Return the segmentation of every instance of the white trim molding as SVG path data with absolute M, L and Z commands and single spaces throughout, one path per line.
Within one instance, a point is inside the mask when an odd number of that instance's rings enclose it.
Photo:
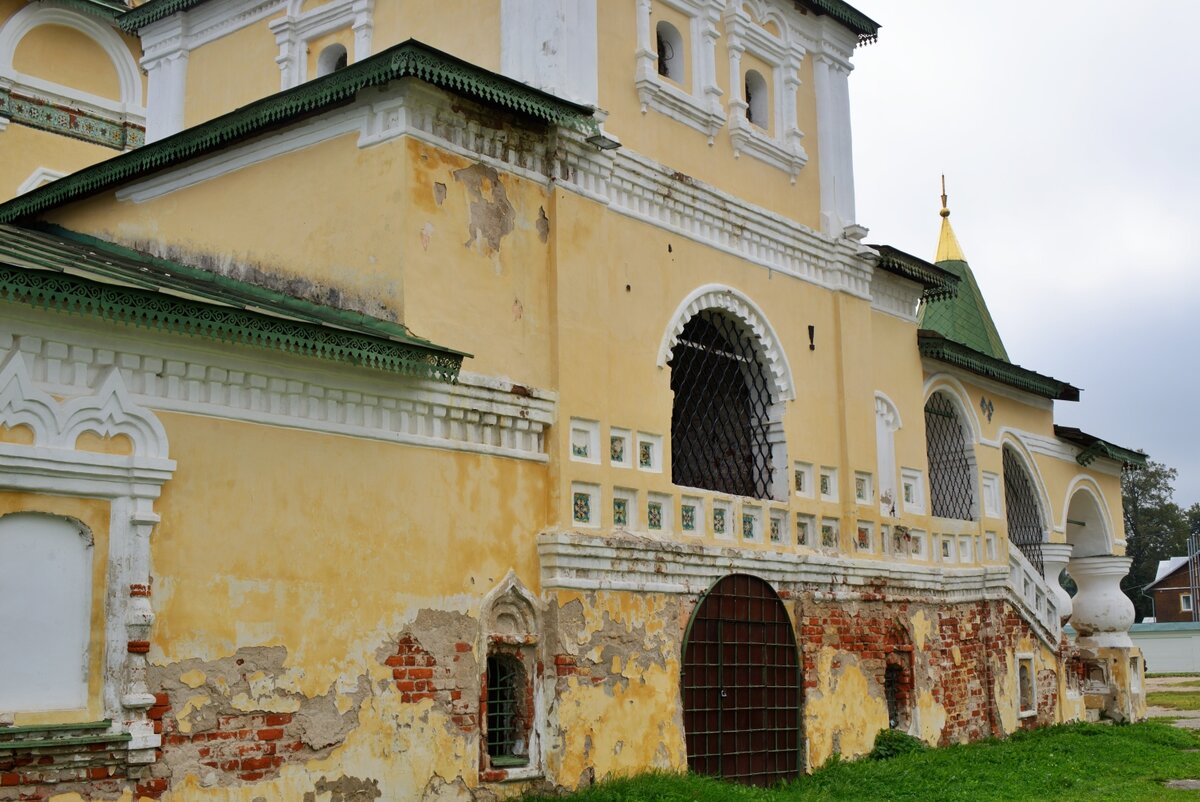
M 717 84 L 715 46 L 719 34 L 716 24 L 719 20 L 723 0 L 657 0 L 688 18 L 691 87 L 679 88 L 658 74 L 658 56 L 651 24 L 654 0 L 638 0 L 636 9 L 637 21 L 637 40 L 635 85 L 643 115 L 652 109 L 705 134 L 710 145 L 727 119 L 721 104 L 722 91 Z
M 715 309 L 727 312 L 745 324 L 753 333 L 761 350 L 765 368 L 769 371 L 774 389 L 772 402 L 795 400 L 795 388 L 790 367 L 780 339 L 762 311 L 750 298 L 740 291 L 724 285 L 708 284 L 693 290 L 678 306 L 671 316 L 658 351 L 657 366 L 664 369 L 671 358 L 671 354 L 687 322 L 698 313 L 707 309 Z
M 598 106 L 598 59 L 597 0 L 500 0 L 500 72 L 509 77 L 552 94 L 583 105 Z
M 35 384 L 25 353 L 11 348 L 0 364 L 0 424 L 10 427 L 25 426 L 33 433 L 32 444 L 0 443 L 0 489 L 39 494 L 101 498 L 111 502 L 106 577 L 103 706 L 105 717 L 113 719 L 113 731 L 130 733 L 128 761 L 132 763 L 152 763 L 161 741 L 146 713 L 156 700 L 145 684 L 146 656 L 154 615 L 150 602 L 150 538 L 158 517 L 152 508 L 163 484 L 171 478 L 176 464 L 169 459 L 166 433 L 157 418 L 133 399 L 115 365 L 98 372 L 95 391 L 87 384 L 72 389 L 80 394 L 61 402 Z M 77 450 L 76 442 L 83 433 L 126 436 L 133 446 L 131 455 L 116 455 Z
M 17 188 L 17 194 L 20 195 L 63 177 L 68 173 L 41 166 L 39 166 Z
M 736 0 L 726 7 L 725 16 L 730 74 L 729 126 L 735 157 L 746 153 L 788 173 L 793 184 L 809 157 L 801 143 L 804 135 L 798 124 L 796 95 L 800 86 L 799 71 L 806 53 L 785 17 L 770 5 L 760 0 Z M 771 71 L 770 133 L 748 119 L 741 59 L 743 53 L 748 53 L 767 63 Z M 774 25 L 780 33 L 774 36 L 765 26 L 766 22 Z
M 303 0 L 289 0 L 286 15 L 270 21 L 269 27 L 280 50 L 276 60 L 281 72 L 281 90 L 289 89 L 314 77 L 307 74 L 307 44 L 313 39 L 348 27 L 353 32 L 353 52 L 350 63 L 362 60 L 372 54 L 372 45 L 374 0 L 333 0 L 306 12 L 302 12 Z

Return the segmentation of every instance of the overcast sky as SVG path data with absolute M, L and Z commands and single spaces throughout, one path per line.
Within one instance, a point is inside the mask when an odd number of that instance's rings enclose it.
M 878 43 L 857 49 L 851 83 L 858 221 L 871 229 L 866 241 L 887 243 L 930 260 L 935 252 L 939 223 L 939 176 L 945 172 L 955 233 L 974 271 L 1012 361 L 1083 388 L 1080 403 L 1056 402 L 1056 420 L 1149 455 L 1178 470 L 1175 500 L 1183 506 L 1200 501 L 1200 113 L 1200 47 L 1191 37 L 1200 27 L 1200 2 L 1184 0 L 1129 2 L 1066 0 L 1021 4 L 968 0 L 851 0 L 855 6 L 883 25 Z

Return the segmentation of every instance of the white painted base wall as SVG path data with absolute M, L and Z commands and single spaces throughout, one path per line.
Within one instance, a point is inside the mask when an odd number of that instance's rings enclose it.
M 1147 673 L 1168 673 L 1187 672 L 1200 673 L 1200 623 L 1163 623 L 1159 624 L 1134 624 L 1129 633 L 1134 644 L 1142 651 Z

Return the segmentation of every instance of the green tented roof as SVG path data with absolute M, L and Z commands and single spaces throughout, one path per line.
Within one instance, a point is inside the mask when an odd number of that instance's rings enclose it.
M 946 363 L 1026 392 L 1054 400 L 1078 401 L 1081 391 L 1067 382 L 1044 375 L 981 352 L 947 338 L 939 332 L 921 328 L 918 332 L 918 347 L 922 356 Z
M 92 316 L 116 322 L 272 349 L 399 373 L 454 382 L 465 354 L 411 335 L 403 325 L 316 303 L 56 227 L 29 228 L 0 223 L 0 300 Z
M 957 291 L 960 277 L 931 263 L 888 245 L 871 244 L 867 246 L 880 252 L 880 259 L 876 266 L 877 268 L 921 284 L 924 288 L 922 299 L 927 301 L 945 298 L 953 298 Z
M 565 101 L 500 75 L 482 69 L 411 39 L 335 72 L 262 99 L 214 119 L 64 177 L 0 204 L 0 223 L 17 221 L 39 212 L 117 186 L 177 164 L 224 148 L 232 143 L 282 127 L 303 118 L 351 102 L 360 90 L 406 77 L 414 77 L 447 90 L 542 121 L 595 134 L 599 130 L 590 108 Z
M 1076 457 L 1077 462 L 1085 467 L 1098 457 L 1105 457 L 1128 466 L 1145 467 L 1148 457 L 1144 452 L 1121 447 L 1073 427 L 1054 425 L 1054 432 L 1057 437 L 1084 449 Z
M 947 338 L 993 358 L 1008 362 L 1009 358 L 972 272 L 967 262 L 959 260 L 944 260 L 936 263 L 938 267 L 954 275 L 959 279 L 958 292 L 954 297 L 935 300 L 923 305 L 919 322 L 922 328 L 938 332 Z

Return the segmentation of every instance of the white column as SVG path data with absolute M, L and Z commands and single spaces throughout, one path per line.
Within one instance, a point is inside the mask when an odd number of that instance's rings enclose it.
M 594 106 L 598 104 L 598 72 L 597 17 L 596 0 L 501 0 L 501 72 L 508 77 L 574 102 Z
M 152 60 L 144 59 L 143 65 L 147 72 L 148 85 L 146 123 L 146 142 L 150 143 L 180 131 L 185 127 L 184 122 L 188 52 L 182 49 Z
M 843 227 L 837 213 L 836 189 L 837 183 L 837 161 L 834 155 L 834 144 L 837 132 L 832 95 L 832 78 L 833 60 L 822 54 L 813 59 L 813 80 L 816 105 L 820 195 L 820 217 L 822 233 L 839 238 Z
M 1067 568 L 1079 589 L 1073 600 L 1073 611 L 1070 623 L 1077 633 L 1077 644 L 1086 647 L 1132 647 L 1127 630 L 1135 621 L 1135 610 L 1132 603 L 1120 588 L 1120 580 L 1128 574 L 1131 558 L 1114 556 L 1094 556 L 1071 559 Z
M 1044 576 L 1054 596 L 1061 620 L 1064 624 L 1070 618 L 1072 611 L 1072 599 L 1060 583 L 1060 576 L 1063 570 L 1067 567 L 1073 547 L 1069 544 L 1058 544 L 1042 543 L 1041 548 Z

